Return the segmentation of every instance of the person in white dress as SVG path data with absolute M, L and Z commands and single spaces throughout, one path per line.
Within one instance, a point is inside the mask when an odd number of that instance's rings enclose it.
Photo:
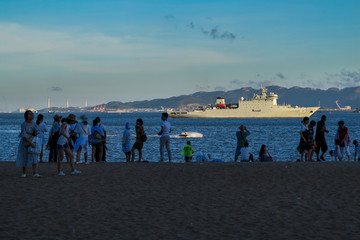
M 77 139 L 75 143 L 75 151 L 77 154 L 76 158 L 76 162 L 77 164 L 81 163 L 80 160 L 81 156 L 81 152 L 84 151 L 84 158 L 85 164 L 88 164 L 88 146 L 90 142 L 91 130 L 91 128 L 88 123 L 88 118 L 84 115 L 83 115 L 79 117 L 82 121 L 82 122 L 77 124 L 75 131 L 78 134 Z
M 32 111 L 27 110 L 24 115 L 25 121 L 21 124 L 20 141 L 17 155 L 16 164 L 18 167 L 22 167 L 22 173 L 21 177 L 26 177 L 27 166 L 28 168 L 31 164 L 33 168 L 33 177 L 40 177 L 38 172 L 38 168 L 39 156 L 35 153 L 30 150 L 30 148 L 35 149 L 36 147 L 34 143 L 32 142 L 33 138 L 37 135 L 37 129 L 35 124 L 33 121 L 34 116 Z

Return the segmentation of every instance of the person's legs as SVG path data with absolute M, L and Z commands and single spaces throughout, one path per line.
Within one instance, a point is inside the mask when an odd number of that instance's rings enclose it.
M 99 153 L 99 162 L 101 162 L 103 158 L 103 145 L 104 144 L 100 143 L 98 144 L 97 144 L 96 148 Z
M 64 150 L 68 160 L 69 160 L 70 165 L 72 173 L 75 169 L 75 165 L 74 161 L 73 152 L 70 148 L 67 148 Z
M 62 172 L 62 163 L 64 156 L 64 150 L 60 149 L 58 151 L 58 161 L 57 163 L 58 173 Z
M 91 162 L 94 163 L 95 162 L 96 148 L 96 144 L 92 144 L 92 153 Z
M 40 158 L 40 162 L 42 162 L 43 156 L 43 143 L 41 147 Z
M 38 164 L 33 164 L 33 172 L 34 176 L 36 174 L 38 174 Z
M 160 137 L 160 161 L 163 162 L 163 154 L 165 143 L 164 137 Z
M 84 159 L 85 163 L 88 163 L 87 159 L 88 161 L 88 155 L 87 151 L 85 152 L 84 153 Z
M 49 150 L 49 156 L 48 161 L 49 163 L 53 161 L 54 159 L 54 150 L 52 145 L 50 143 Z
M 80 163 L 81 153 L 82 149 L 81 145 L 77 150 L 76 161 L 76 163 Z
M 172 162 L 171 154 L 170 145 L 170 136 L 166 136 L 166 140 L 165 143 L 166 149 L 168 154 L 169 162 Z
M 132 154 L 131 158 L 131 162 L 134 162 L 135 156 L 135 147 L 133 147 L 131 151 L 131 156 Z
M 327 151 L 328 149 L 328 147 L 326 142 L 325 139 L 322 143 L 321 149 L 322 153 L 320 157 L 320 159 L 324 160 L 325 162 L 324 155 Z
M 142 156 L 142 148 L 140 148 L 138 149 L 139 153 L 139 158 L 138 162 L 141 162 Z
M 27 167 L 22 167 L 22 174 L 26 174 Z

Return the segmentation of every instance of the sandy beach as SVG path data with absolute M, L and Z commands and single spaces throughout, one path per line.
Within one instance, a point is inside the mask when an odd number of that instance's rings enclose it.
M 360 164 L 343 162 L 313 163 L 204 163 L 179 164 L 157 163 L 102 163 L 77 166 L 84 173 L 79 176 L 71 176 L 69 164 L 64 164 L 64 172 L 68 175 L 61 177 L 56 175 L 56 164 L 40 163 L 40 179 L 33 178 L 30 170 L 27 178 L 20 178 L 20 169 L 15 167 L 15 163 L 1 161 L 0 166 L 1 205 L 0 224 L 0 239 L 360 239 Z

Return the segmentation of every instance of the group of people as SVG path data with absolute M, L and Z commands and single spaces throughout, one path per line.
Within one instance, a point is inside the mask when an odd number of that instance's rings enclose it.
M 20 140 L 16 162 L 17 166 L 22 167 L 22 177 L 26 177 L 26 171 L 29 166 L 33 166 L 34 177 L 40 177 L 38 170 L 38 163 L 43 161 L 43 148 L 45 144 L 49 152 L 49 162 L 57 162 L 57 175 L 61 176 L 65 176 L 62 167 L 62 163 L 65 155 L 67 161 L 70 165 L 72 175 L 78 175 L 82 173 L 76 169 L 74 158 L 74 152 L 76 152 L 76 163 L 80 163 L 81 153 L 84 152 L 84 162 L 88 165 L 88 145 L 92 146 L 91 162 L 99 161 L 106 161 L 105 153 L 106 147 L 106 130 L 99 117 L 94 119 L 92 128 L 88 125 L 88 118 L 84 115 L 80 116 L 81 121 L 77 121 L 75 114 L 70 114 L 65 118 L 56 114 L 50 131 L 48 140 L 46 143 L 44 133 L 48 131 L 46 125 L 43 121 L 45 116 L 39 114 L 36 123 L 33 122 L 34 114 L 29 110 L 24 113 L 25 122 L 21 125 Z
M 88 165 L 88 146 L 92 145 L 91 163 L 97 162 L 106 161 L 105 153 L 106 149 L 106 129 L 99 117 L 94 118 L 92 127 L 89 126 L 87 117 L 83 115 L 79 117 L 80 121 L 77 122 L 75 114 L 70 114 L 65 118 L 56 114 L 49 135 L 47 143 L 44 134 L 47 130 L 43 115 L 39 114 L 35 123 L 33 122 L 34 114 L 30 111 L 26 111 L 24 115 L 25 120 L 21 127 L 20 140 L 16 164 L 22 168 L 22 177 L 26 177 L 26 168 L 32 165 L 33 169 L 34 177 L 40 177 L 38 170 L 38 163 L 43 161 L 43 147 L 46 143 L 46 148 L 49 150 L 49 162 L 57 162 L 57 173 L 60 177 L 65 175 L 62 168 L 62 163 L 65 156 L 70 166 L 72 175 L 77 175 L 82 173 L 76 169 L 74 158 L 74 151 L 76 154 L 76 163 L 80 163 L 81 153 L 84 152 L 84 162 Z M 329 132 L 325 127 L 326 117 L 324 114 L 318 123 L 306 117 L 303 118 L 300 133 L 300 142 L 297 149 L 301 155 L 301 161 L 312 161 L 313 154 L 316 153 L 317 157 L 317 161 L 325 161 L 324 155 L 328 148 L 324 134 Z M 254 158 L 247 139 L 251 132 L 242 124 L 236 133 L 237 143 L 234 162 L 238 162 L 239 157 L 241 162 L 257 161 L 264 162 L 277 162 L 272 157 L 266 145 L 262 145 L 259 151 L 258 158 Z M 130 123 L 126 121 L 122 139 L 122 150 L 126 157 L 127 162 L 135 162 L 135 151 L 138 150 L 138 162 L 142 162 L 142 149 L 147 138 L 143 125 L 143 120 L 140 118 L 136 120 L 135 130 L 136 136 L 135 144 L 131 144 Z M 334 138 L 335 146 L 335 150 L 330 152 L 333 161 L 342 161 L 344 155 L 348 157 L 348 161 L 350 161 L 350 139 L 348 131 L 344 124 L 344 121 L 339 121 L 339 127 Z M 168 113 L 162 113 L 161 118 L 161 127 L 158 133 L 160 137 L 160 162 L 164 162 L 164 150 L 166 147 L 169 162 L 172 162 L 172 158 L 170 146 L 171 123 L 168 120 Z M 191 162 L 194 150 L 188 140 L 182 152 L 185 162 Z M 354 161 L 360 161 L 360 151 L 359 142 L 355 140 L 353 143 L 355 147 Z M 198 153 L 196 158 L 202 161 L 209 161 L 212 156 Z M 316 135 L 314 128 L 317 124 Z
M 325 161 L 324 154 L 328 151 L 328 146 L 325 138 L 325 134 L 330 132 L 326 128 L 325 124 L 327 119 L 324 114 L 317 123 L 314 120 L 310 121 L 309 117 L 304 117 L 301 123 L 300 134 L 300 140 L 299 145 L 297 149 L 300 153 L 301 157 L 299 161 L 308 161 L 313 161 L 313 154 L 316 153 L 317 161 Z M 338 128 L 334 137 L 334 143 L 335 149 L 330 151 L 331 161 L 343 161 L 346 156 L 349 162 L 351 158 L 350 148 L 351 142 L 349 134 L 348 129 L 345 125 L 344 121 L 338 121 Z M 353 143 L 355 147 L 354 161 L 360 161 L 360 150 L 358 141 L 354 139 Z M 316 132 L 314 129 L 316 125 Z

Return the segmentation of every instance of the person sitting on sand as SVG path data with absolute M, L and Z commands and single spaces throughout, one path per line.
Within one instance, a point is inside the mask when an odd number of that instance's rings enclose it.
M 354 140 L 353 143 L 355 146 L 354 161 L 360 161 L 360 145 L 358 141 L 356 140 Z
M 122 151 L 125 153 L 126 157 L 126 162 L 130 162 L 131 152 L 131 148 L 130 131 L 130 123 L 128 122 L 126 122 L 125 126 L 125 130 L 123 131 L 122 144 Z
M 191 146 L 191 142 L 189 141 L 187 141 L 187 145 L 184 146 L 186 147 L 184 147 L 182 152 L 182 156 L 184 156 L 185 160 L 185 162 L 191 162 L 192 158 L 192 153 L 194 153 L 195 152 Z
M 40 177 L 38 170 L 39 156 L 31 151 L 30 148 L 35 149 L 36 147 L 32 140 L 37 134 L 37 129 L 34 122 L 32 121 L 34 117 L 33 112 L 28 110 L 24 113 L 25 122 L 21 123 L 20 141 L 18 149 L 17 157 L 16 162 L 16 166 L 22 167 L 22 173 L 21 177 L 26 177 L 26 172 L 28 166 L 32 165 L 33 169 L 33 177 Z
M 70 115 L 66 118 L 66 122 L 62 123 L 61 129 L 60 136 L 57 143 L 58 153 L 59 154 L 57 163 L 58 171 L 57 175 L 61 176 L 65 176 L 64 172 L 62 170 L 62 161 L 65 153 L 70 163 L 71 171 L 72 176 L 73 175 L 77 175 L 82 173 L 81 172 L 75 169 L 74 158 L 73 152 L 70 148 L 70 140 L 71 142 L 70 135 L 70 124 L 73 124 L 76 120 L 76 116 L 73 114 L 68 114 Z
M 241 130 L 236 132 L 237 141 L 237 145 L 235 153 L 235 157 L 234 161 L 237 162 L 239 156 L 241 151 L 241 148 L 244 147 L 245 142 L 247 142 L 246 138 L 250 135 L 250 133 L 244 125 L 242 125 L 238 128 Z
M 272 159 L 272 157 L 269 152 L 266 145 L 262 145 L 260 150 L 259 153 L 259 161 L 262 162 L 276 162 L 276 160 L 274 159 Z
M 244 144 L 244 145 L 241 149 L 240 158 L 241 156 L 240 162 L 246 162 L 253 161 L 253 156 L 250 148 L 249 147 L 247 140 Z

